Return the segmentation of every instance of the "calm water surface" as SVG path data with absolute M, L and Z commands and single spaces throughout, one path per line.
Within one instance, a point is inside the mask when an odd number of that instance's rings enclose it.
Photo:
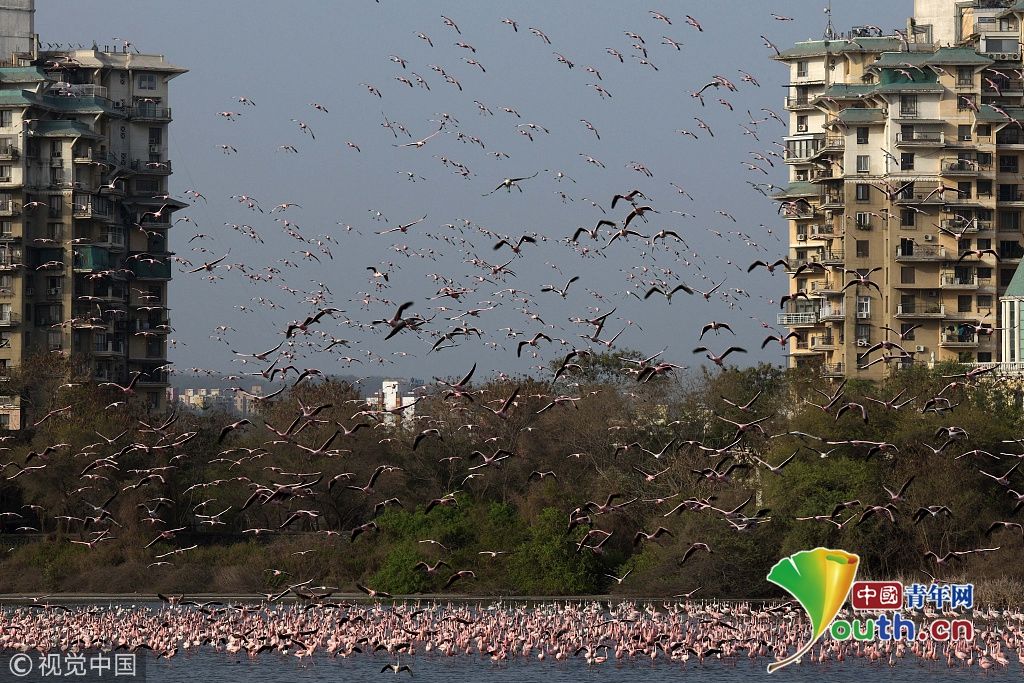
M 400 660 L 412 667 L 414 674 L 379 673 L 382 666 L 394 660 L 383 656 L 359 656 L 334 659 L 322 656 L 299 664 L 293 657 L 265 656 L 253 660 L 207 651 L 173 658 L 168 661 L 147 660 L 147 681 L 164 683 L 289 683 L 300 681 L 340 683 L 399 680 L 417 683 L 572 683 L 578 681 L 593 683 L 676 683 L 682 680 L 723 683 L 743 683 L 749 681 L 836 683 L 869 683 L 877 681 L 900 683 L 970 681 L 1024 681 L 1024 671 L 1014 659 L 1006 670 L 992 669 L 985 674 L 976 666 L 968 670 L 947 668 L 943 661 L 921 665 L 911 660 L 899 662 L 895 667 L 851 661 L 826 665 L 795 665 L 770 676 L 765 672 L 766 660 L 756 666 L 744 661 L 733 666 L 716 662 L 703 667 L 689 663 L 608 663 L 588 667 L 582 658 L 570 662 L 527 661 L 499 664 L 474 658 L 417 656 Z

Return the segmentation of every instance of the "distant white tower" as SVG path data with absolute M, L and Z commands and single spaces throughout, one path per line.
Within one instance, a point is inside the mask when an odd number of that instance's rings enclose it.
M 1000 298 L 1000 318 L 999 327 L 1003 328 L 1000 333 L 1001 347 L 1001 360 L 1005 363 L 1021 363 L 1024 359 L 1024 347 L 1022 347 L 1022 312 L 1024 312 L 1024 268 L 1018 267 L 1005 292 Z

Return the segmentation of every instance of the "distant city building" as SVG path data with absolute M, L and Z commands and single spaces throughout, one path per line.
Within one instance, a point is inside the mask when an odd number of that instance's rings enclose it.
M 203 387 L 178 390 L 172 387 L 167 389 L 167 401 L 172 405 L 177 405 L 194 410 L 207 411 L 220 411 L 231 414 L 247 417 L 253 414 L 256 400 L 240 392 L 235 392 L 217 387 Z M 264 393 L 262 385 L 254 385 L 247 389 L 249 393 L 258 396 Z M 2 413 L 2 406 L 0 406 L 0 413 Z
M 399 412 L 389 414 L 384 417 L 384 422 L 394 426 L 397 422 L 397 416 L 400 415 L 404 424 L 410 424 L 415 416 L 415 405 L 416 397 L 411 395 L 400 395 L 399 387 L 400 383 L 395 380 L 385 380 L 379 393 L 367 397 L 367 404 L 370 409 L 381 411 L 394 411 L 404 406 L 408 406 Z
M 790 174 L 787 187 L 775 195 L 789 224 L 789 299 L 776 321 L 801 335 L 789 343 L 789 366 L 813 368 L 830 377 L 882 378 L 888 371 L 914 363 L 1019 361 L 1020 327 L 1017 299 L 1000 303 L 1021 262 L 1024 195 L 1021 173 L 1024 154 L 1024 83 L 1021 55 L 1024 2 L 989 0 L 917 0 L 905 30 L 887 36 L 867 25 L 840 36 L 829 26 L 822 39 L 798 43 L 775 57 L 788 66 L 786 162 Z M 881 342 L 898 343 L 906 352 L 876 346 Z M 1010 326 L 1001 338 L 985 331 Z
M 171 162 L 168 157 L 169 81 L 187 70 L 168 63 L 162 56 L 137 52 L 132 46 L 96 46 L 84 49 L 42 49 L 34 32 L 34 1 L 6 0 L 0 8 L 0 182 L 0 378 L 32 352 L 53 352 L 87 358 L 93 380 L 126 384 L 138 373 L 135 391 L 154 409 L 165 407 L 168 319 L 167 290 L 172 268 L 167 237 L 173 212 L 187 204 L 167 197 Z M 20 396 L 0 396 L 0 426 L 21 427 Z

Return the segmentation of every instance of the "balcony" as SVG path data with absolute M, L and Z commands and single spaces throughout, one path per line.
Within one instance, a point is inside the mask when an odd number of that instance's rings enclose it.
M 72 209 L 72 216 L 76 219 L 100 219 L 105 220 L 112 217 L 111 207 L 107 202 L 78 201 L 77 199 L 73 202 Z
M 125 353 L 125 345 L 119 341 L 117 342 L 107 341 L 103 343 L 94 343 L 92 350 L 92 354 L 95 356 L 105 357 L 114 356 L 123 356 Z
M 819 320 L 822 322 L 840 322 L 845 320 L 845 309 L 837 305 L 836 307 L 825 306 L 821 308 L 819 315 Z
M 75 246 L 73 252 L 73 270 L 77 273 L 92 273 L 110 269 L 113 265 L 113 260 L 107 250 L 102 247 L 89 245 L 84 245 L 80 246 Z
M 126 241 L 124 233 L 118 232 L 120 233 L 103 233 L 94 244 L 97 246 L 109 249 L 124 249 L 126 245 Z
M 996 146 L 1006 146 L 1008 147 L 1024 145 L 1024 133 L 1012 127 L 1011 129 L 998 132 L 996 135 Z
M 811 98 L 807 96 L 798 96 L 796 97 L 786 97 L 785 102 L 786 108 L 790 110 L 800 110 L 813 109 L 814 105 L 811 102 Z
M 19 159 L 19 149 L 12 145 L 0 145 L 0 161 L 11 161 Z
M 171 265 L 169 261 L 157 263 L 153 263 L 138 261 L 134 261 L 130 267 L 136 278 L 147 280 L 170 280 L 172 276 L 171 273 Z
M 947 176 L 970 177 L 977 177 L 982 171 L 986 172 L 991 170 L 991 164 L 981 164 L 973 160 L 961 159 L 948 159 L 942 161 L 942 174 Z
M 944 331 L 940 337 L 939 346 L 945 348 L 957 348 L 962 349 L 979 347 L 979 338 L 976 333 L 962 334 L 947 332 Z
M 168 373 L 164 370 L 153 370 L 148 372 L 142 372 L 137 381 L 136 386 L 165 386 L 169 385 L 169 380 Z
M 812 239 L 830 239 L 836 237 L 837 234 L 833 225 L 817 224 L 819 225 L 811 225 L 809 236 Z
M 11 217 L 20 215 L 21 211 L 21 203 L 11 200 L 4 200 L 0 202 L 0 217 Z
M 0 313 L 0 328 L 10 328 L 19 325 L 21 321 L 20 315 L 13 313 L 8 312 L 4 313 Z
M 843 208 L 845 205 L 844 196 L 840 193 L 826 193 L 822 198 L 822 208 Z
M 945 289 L 978 289 L 978 280 L 974 274 L 966 276 L 958 276 L 954 273 L 941 273 L 940 286 Z
M 915 131 L 906 133 L 897 133 L 896 144 L 897 147 L 930 147 L 943 146 L 945 143 L 943 131 Z
M 821 258 L 821 262 L 825 265 L 842 265 L 844 262 L 844 250 L 832 250 L 824 253 Z
M 836 337 L 829 335 L 827 336 L 812 336 L 810 340 L 810 349 L 816 351 L 827 351 L 837 349 Z
M 161 334 L 167 334 L 169 331 L 169 321 L 165 318 L 160 318 L 156 319 L 136 319 L 132 321 L 132 330 L 137 333 L 142 332 Z
M 1017 191 L 1000 191 L 997 195 L 997 200 L 1000 204 L 1004 204 L 1008 206 L 1024 206 L 1024 193 Z
M 899 193 L 894 201 L 898 204 L 905 205 L 923 204 L 928 205 L 939 205 L 947 203 L 944 194 L 946 194 L 938 183 L 915 183 L 912 188 L 909 188 Z
M 130 166 L 131 170 L 141 173 L 163 175 L 168 175 L 172 173 L 172 165 L 170 160 L 162 161 L 146 161 L 137 159 L 130 162 Z
M 813 311 L 804 312 L 782 313 L 777 314 L 777 325 L 790 327 L 813 326 L 817 324 L 818 320 L 818 314 Z
M 146 105 L 138 105 L 130 108 L 129 115 L 131 119 L 142 122 L 161 122 L 165 123 L 172 121 L 172 113 L 170 108 L 166 108 Z
M 20 253 L 13 256 L 0 257 L 0 272 L 9 272 L 18 270 L 24 267 L 24 263 L 22 262 Z
M 935 245 L 927 245 L 908 244 L 904 243 L 896 247 L 896 261 L 939 261 L 948 259 L 946 247 Z
M 843 377 L 845 373 L 845 365 L 841 361 L 840 363 L 828 364 L 822 364 L 820 371 L 823 377 L 833 377 L 831 378 Z
M 992 223 L 989 221 L 981 221 L 977 219 L 972 219 L 965 221 L 958 219 L 943 219 L 940 223 L 941 228 L 951 232 L 969 234 L 986 231 L 992 230 Z M 1017 228 L 1012 230 L 1017 233 Z
M 1024 82 L 1020 79 L 994 79 L 984 78 L 982 86 L 982 94 L 986 96 L 993 96 L 1002 97 L 1013 96 L 1018 97 L 1024 95 Z
M 842 284 L 838 284 L 828 280 L 823 281 L 818 280 L 810 282 L 810 289 L 807 293 L 812 296 L 826 296 L 839 294 L 842 289 Z
M 827 180 L 837 180 L 842 179 L 842 174 L 831 167 L 827 169 L 816 169 L 811 172 L 810 179 L 813 182 Z
M 932 319 L 940 319 L 946 316 L 944 304 L 935 304 L 919 302 L 908 304 L 898 304 L 895 318 L 902 318 L 911 319 L 915 318 Z

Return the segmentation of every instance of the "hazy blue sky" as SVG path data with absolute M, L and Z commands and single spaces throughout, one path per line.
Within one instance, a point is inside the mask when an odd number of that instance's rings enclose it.
M 469 308 L 498 307 L 468 320 L 486 335 L 427 356 L 433 338 L 404 333 L 385 343 L 380 332 L 326 319 L 310 329 L 352 340 L 352 351 L 306 353 L 303 364 L 329 371 L 426 377 L 458 372 L 479 360 L 482 371 L 523 371 L 564 353 L 570 347 L 542 343 L 541 358 L 515 359 L 515 342 L 498 328 L 545 333 L 583 346 L 588 327 L 568 320 L 617 307 L 602 338 L 627 328 L 618 345 L 656 352 L 667 346 L 666 358 L 690 365 L 701 324 L 714 319 L 731 323 L 751 354 L 736 361 L 782 360 L 779 346 L 756 352 L 766 333 L 758 320 L 774 324 L 785 275 L 744 272 L 753 259 L 785 255 L 785 225 L 770 203 L 744 181 L 784 183 L 778 158 L 770 177 L 744 167 L 754 153 L 775 149 L 785 129 L 773 120 L 755 126 L 760 142 L 742 132 L 748 113 L 768 106 L 781 114 L 786 72 L 758 36 L 763 33 L 780 46 L 822 35 L 825 3 L 802 0 L 652 2 L 467 2 L 196 0 L 37 0 L 37 29 L 43 41 L 110 44 L 119 37 L 191 70 L 173 82 L 170 156 L 174 165 L 172 193 L 195 187 L 210 200 L 181 212 L 199 224 L 178 223 L 172 231 L 172 249 L 197 265 L 230 251 L 229 263 L 245 263 L 250 273 L 280 269 L 271 281 L 253 282 L 237 270 L 217 270 L 218 282 L 176 272 L 169 297 L 177 345 L 169 354 L 180 370 L 194 366 L 238 372 L 253 368 L 232 363 L 229 348 L 258 352 L 278 342 L 287 323 L 317 310 L 305 294 L 326 285 L 333 294 L 323 303 L 341 308 L 356 324 L 391 316 L 395 306 L 377 301 L 363 307 L 360 293 L 369 292 L 393 302 L 416 301 L 412 311 L 429 317 L 432 306 L 448 306 L 425 329 L 445 331 L 459 322 L 443 320 Z M 584 258 L 561 242 L 579 227 L 626 217 L 621 205 L 610 210 L 612 194 L 639 187 L 658 211 L 649 224 L 633 221 L 644 234 L 674 228 L 688 243 L 678 256 L 633 237 L 596 255 L 601 242 L 580 241 L 594 251 Z M 840 31 L 861 23 L 902 27 L 912 2 L 835 2 L 834 21 Z M 476 230 L 481 225 L 498 234 L 540 233 L 548 241 L 526 248 L 510 267 L 517 273 L 496 285 L 471 279 L 489 273 L 466 262 L 474 256 L 498 265 L 512 255 Z M 717 296 L 638 299 L 654 278 L 706 289 L 725 278 L 736 306 Z M 381 124 L 385 116 L 406 126 L 415 140 L 434 132 L 440 111 L 459 121 L 421 148 L 394 148 L 395 138 Z M 331 236 L 333 259 L 289 236 L 275 218 L 288 218 L 303 237 Z M 473 291 L 460 299 L 428 300 L 443 285 L 427 275 L 440 274 Z M 688 95 L 718 74 L 733 80 L 740 92 L 708 89 L 705 107 Z M 545 328 L 498 290 L 513 287 L 529 293 L 528 309 L 556 328 Z M 535 174 L 519 191 L 482 197 L 505 177 Z M 373 234 L 426 214 L 428 219 L 403 236 Z M 390 269 L 390 288 L 376 292 L 365 268 Z M 269 213 L 254 213 L 228 197 L 236 193 L 254 196 Z M 624 30 L 642 35 L 652 66 L 644 64 Z M 565 297 L 539 291 L 544 283 L 562 287 L 570 276 L 579 276 Z M 265 242 L 257 243 L 224 224 L 250 224 Z M 431 88 L 408 87 L 393 78 L 421 74 Z M 527 139 L 516 126 L 529 121 L 548 128 Z M 471 175 L 463 179 L 438 157 L 464 163 Z M 368 361 L 351 369 L 334 355 L 338 352 Z M 462 92 L 429 66 L 437 64 L 461 83 Z M 294 201 L 302 206 L 270 215 L 272 205 Z M 479 138 L 486 148 L 457 139 L 458 131 Z M 422 256 L 405 256 L 391 247 L 403 243 Z M 319 264 L 292 252 L 308 249 L 319 254 Z M 741 81 L 740 68 L 755 76 L 761 87 Z M 304 134 L 292 118 L 307 122 L 317 139 Z M 630 162 L 642 162 L 653 178 L 628 168 Z M 234 123 L 216 115 L 220 111 L 242 112 Z M 685 23 L 687 13 L 704 25 L 701 33 Z M 547 45 L 527 28 L 543 29 L 553 44 Z M 573 70 L 555 60 L 555 50 L 574 62 Z M 668 15 L 671 26 L 652 18 L 649 9 Z M 507 15 L 519 22 L 519 32 L 499 21 Z M 462 35 L 442 23 L 442 13 L 455 21 Z M 679 51 L 663 43 L 663 35 L 683 43 Z M 734 340 L 721 336 L 710 345 L 722 349 Z M 475 99 L 492 109 L 494 116 L 479 114 Z M 715 136 L 699 128 L 694 116 L 705 119 Z M 605 51 L 611 46 L 625 55 L 625 64 Z M 373 84 L 384 96 L 374 97 L 361 83 Z M 590 84 L 598 83 L 612 95 L 604 99 Z M 607 217 L 583 198 L 591 198 L 609 211 Z M 440 226 L 473 221 L 464 231 Z M 408 69 L 388 59 L 391 54 L 408 60 Z M 670 182 L 683 187 L 696 201 L 677 193 Z M 223 154 L 220 144 L 235 146 L 238 154 Z M 592 121 L 600 140 L 578 120 Z M 585 154 L 603 162 L 605 169 L 586 162 Z M 239 95 L 255 101 L 255 108 L 238 103 Z M 380 353 L 377 366 L 362 351 Z M 774 21 L 772 11 L 796 21 Z M 753 245 L 729 231 L 749 234 Z M 675 132 L 692 130 L 699 141 Z M 429 34 L 434 48 L 415 33 Z M 278 150 L 294 144 L 299 154 Z M 726 98 L 735 112 L 715 101 Z

